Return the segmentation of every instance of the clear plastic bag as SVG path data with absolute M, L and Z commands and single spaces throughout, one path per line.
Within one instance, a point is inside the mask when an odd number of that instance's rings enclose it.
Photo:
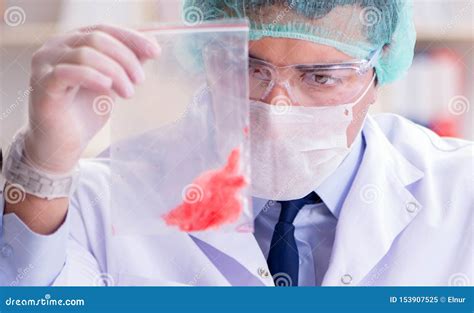
M 195 26 L 165 27 L 145 31 L 147 36 L 154 37 L 163 50 L 160 58 L 152 63 L 145 84 L 154 84 L 147 96 L 149 102 L 115 105 L 111 120 L 111 145 L 110 149 L 112 226 L 114 234 L 152 234 L 175 230 L 189 232 L 202 231 L 253 232 L 253 220 L 249 189 L 250 177 L 248 82 L 248 25 L 244 20 L 225 24 L 215 23 Z

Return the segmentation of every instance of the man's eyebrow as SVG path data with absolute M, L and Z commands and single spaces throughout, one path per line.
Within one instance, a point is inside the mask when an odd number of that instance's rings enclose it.
M 250 53 L 249 52 L 249 57 L 255 59 L 262 61 L 269 62 L 265 60 L 266 59 L 260 58 L 258 57 Z
M 310 63 L 294 64 L 296 65 L 302 69 L 307 68 L 314 68 L 315 66 L 313 65 L 317 65 L 316 67 L 320 67 L 321 65 L 323 66 L 327 64 L 329 65 L 338 64 L 351 64 L 356 62 L 359 60 L 347 60 L 333 59 L 328 61 L 317 63 Z M 258 60 L 263 61 L 267 63 L 271 63 L 263 58 L 261 58 L 256 56 L 251 53 L 249 53 L 249 57 Z

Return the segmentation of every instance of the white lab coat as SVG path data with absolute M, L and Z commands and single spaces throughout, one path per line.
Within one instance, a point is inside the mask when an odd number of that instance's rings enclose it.
M 366 146 L 364 156 L 339 216 L 333 249 L 328 269 L 321 284 L 328 286 L 387 285 L 473 285 L 473 223 L 474 201 L 472 186 L 474 182 L 474 144 L 467 141 L 441 138 L 426 129 L 396 115 L 385 114 L 373 118 L 369 116 L 363 130 Z M 97 285 L 105 283 L 111 285 L 231 285 L 232 277 L 238 276 L 243 285 L 274 285 L 264 257 L 252 233 L 202 233 L 190 235 L 179 232 L 168 232 L 161 235 L 145 236 L 113 236 L 109 183 L 110 169 L 107 157 L 82 161 L 80 183 L 71 201 L 66 223 L 53 235 L 32 237 L 24 225 L 12 213 L 4 216 L 3 223 L 13 229 L 4 229 L 4 240 L 13 245 L 13 253 L 5 253 L 10 250 L 3 247 L 0 271 L 0 284 L 11 284 L 1 278 L 13 274 L 22 285 Z M 19 280 L 16 269 L 33 268 Z M 141 191 L 130 189 L 130 185 L 123 186 L 123 195 Z M 10 255 L 18 258 L 7 263 Z
M 396 115 L 386 114 L 368 118 L 363 131 L 367 145 L 363 159 L 350 191 L 344 202 L 338 222 L 335 240 L 329 266 L 322 285 L 444 285 L 473 284 L 473 224 L 474 200 L 472 187 L 474 172 L 473 143 L 461 140 L 440 138 L 430 131 Z M 107 200 L 108 167 L 106 158 L 81 162 L 81 182 L 72 200 L 68 217 L 71 232 L 65 266 L 54 283 L 58 285 L 96 284 L 98 278 L 104 278 L 109 284 L 122 285 L 230 285 L 225 275 L 233 275 L 233 270 L 226 270 L 228 259 L 233 259 L 252 275 L 251 284 L 273 286 L 264 257 L 253 235 L 249 233 L 194 234 L 194 239 L 185 233 L 174 232 L 156 236 L 112 237 L 110 209 Z M 212 258 L 195 243 L 199 239 L 214 251 Z M 234 275 L 242 275 L 236 270 Z

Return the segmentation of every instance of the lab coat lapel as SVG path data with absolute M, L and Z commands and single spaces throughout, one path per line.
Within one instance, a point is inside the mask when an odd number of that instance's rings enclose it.
M 350 191 L 344 203 L 338 222 L 335 240 L 329 266 L 322 284 L 327 285 L 356 285 L 370 272 L 388 251 L 393 241 L 397 236 L 416 216 L 422 208 L 420 204 L 405 187 L 423 177 L 423 173 L 410 163 L 392 146 L 374 120 L 369 115 L 364 128 L 364 134 L 367 145 L 362 162 Z
M 252 281 L 260 281 L 261 285 L 274 286 L 273 280 L 267 266 L 266 260 L 253 234 L 254 233 L 235 233 L 213 232 L 203 232 L 201 233 L 193 233 L 191 236 L 205 242 L 235 260 L 242 265 L 242 267 L 257 279 Z M 219 268 L 219 263 L 214 264 Z

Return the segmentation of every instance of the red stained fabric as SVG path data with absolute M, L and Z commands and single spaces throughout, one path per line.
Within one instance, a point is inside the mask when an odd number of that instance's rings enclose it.
M 240 151 L 237 147 L 230 154 L 226 165 L 221 169 L 208 171 L 203 173 L 194 180 L 192 184 L 187 186 L 183 194 L 184 202 L 162 217 L 168 225 L 178 226 L 181 231 L 201 231 L 216 228 L 224 224 L 232 223 L 238 220 L 242 209 L 239 192 L 247 183 L 244 176 L 239 173 Z

